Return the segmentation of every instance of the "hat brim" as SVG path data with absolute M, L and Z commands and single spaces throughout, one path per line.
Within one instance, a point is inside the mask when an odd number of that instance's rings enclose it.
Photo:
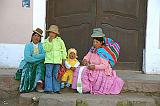
M 92 33 L 91 37 L 104 37 L 105 35 L 106 34 L 98 35 L 98 36 L 93 34 Z
M 43 37 L 42 34 L 41 34 L 35 30 L 32 31 L 36 33 L 42 37 Z
M 46 30 L 46 32 L 53 32 L 57 34 L 59 34 L 59 32 L 57 32 L 50 30 Z

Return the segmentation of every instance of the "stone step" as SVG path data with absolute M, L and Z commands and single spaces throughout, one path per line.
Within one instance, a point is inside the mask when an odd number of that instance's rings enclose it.
M 135 92 L 143 92 L 147 93 L 147 92 L 149 93 L 150 92 L 154 93 L 152 92 L 160 93 L 160 75 L 154 75 L 142 74 L 141 71 L 137 71 L 121 70 L 117 70 L 118 77 L 119 75 L 125 82 L 125 84 L 123 88 L 124 91 Z
M 26 93 L 20 95 L 20 99 L 19 102 L 20 106 L 31 106 L 34 104 L 36 104 L 36 106 L 160 106 L 160 97 L 148 96 L 144 95 L 146 94 L 138 93 L 122 93 L 118 95 L 97 95 L 85 94 L 71 93 L 57 94 L 53 94 L 35 93 Z

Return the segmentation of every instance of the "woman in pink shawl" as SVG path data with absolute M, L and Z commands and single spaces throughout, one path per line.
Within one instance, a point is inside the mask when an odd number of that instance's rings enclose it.
M 93 34 L 90 36 L 93 37 L 93 46 L 85 57 L 83 58 L 82 63 L 83 66 L 78 67 L 74 72 L 74 76 L 72 86 L 73 89 L 77 89 L 78 92 L 81 93 L 101 94 L 119 94 L 121 91 L 124 84 L 124 81 L 116 75 L 116 73 L 114 70 L 113 71 L 109 62 L 109 58 L 107 58 L 107 55 L 105 51 L 102 46 L 104 45 L 104 41 L 103 37 L 105 36 L 103 33 L 101 28 L 96 28 L 94 29 L 93 30 Z

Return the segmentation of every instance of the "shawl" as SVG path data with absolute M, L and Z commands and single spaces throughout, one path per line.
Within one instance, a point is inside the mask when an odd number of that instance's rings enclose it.
M 90 52 L 95 53 L 96 53 L 102 58 L 109 61 L 109 62 L 112 68 L 113 67 L 114 67 L 117 62 L 117 61 L 119 57 L 120 51 L 120 47 L 118 43 L 113 41 L 111 38 L 107 38 L 105 37 L 104 39 L 105 45 L 104 45 L 100 48 L 97 49 L 93 47 L 91 47 Z

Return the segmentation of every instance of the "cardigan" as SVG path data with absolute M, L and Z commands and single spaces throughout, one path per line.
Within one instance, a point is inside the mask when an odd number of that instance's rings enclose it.
M 25 45 L 24 54 L 24 59 L 20 62 L 19 69 L 22 69 L 27 62 L 32 63 L 40 61 L 43 61 L 45 57 L 45 52 L 43 48 L 42 43 L 38 43 L 38 46 L 39 54 L 34 54 L 34 49 L 33 44 L 34 43 L 30 42 Z
M 46 54 L 45 59 L 45 63 L 60 64 L 61 64 L 63 59 L 66 59 L 67 54 L 66 49 L 64 42 L 60 37 L 58 37 L 54 38 L 51 42 L 49 42 L 49 38 L 45 39 L 43 46 L 45 50 Z

